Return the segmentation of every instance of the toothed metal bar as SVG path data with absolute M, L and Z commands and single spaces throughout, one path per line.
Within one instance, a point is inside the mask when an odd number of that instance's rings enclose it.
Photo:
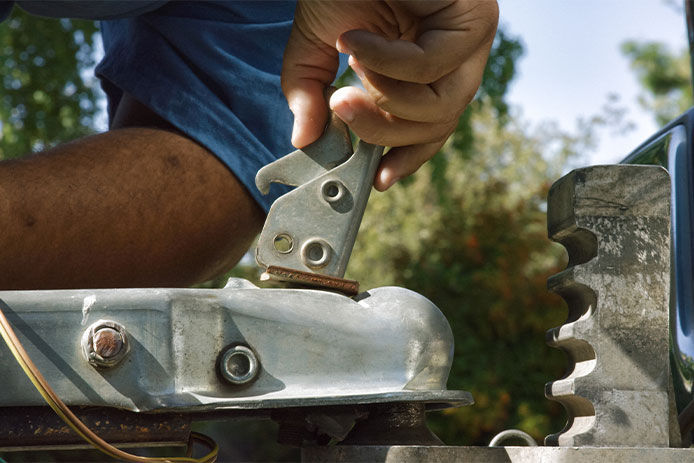
M 549 236 L 564 245 L 569 255 L 568 269 L 549 279 L 548 287 L 563 297 L 569 306 L 568 322 L 547 332 L 547 344 L 566 351 L 570 362 L 568 375 L 546 385 L 546 397 L 561 402 L 568 414 L 568 423 L 561 432 L 546 437 L 546 445 L 575 446 L 641 446 L 668 447 L 679 433 L 671 419 L 669 394 L 668 323 L 670 288 L 670 181 L 667 172 L 660 167 L 619 165 L 591 167 L 575 170 L 555 183 L 549 192 L 548 219 Z

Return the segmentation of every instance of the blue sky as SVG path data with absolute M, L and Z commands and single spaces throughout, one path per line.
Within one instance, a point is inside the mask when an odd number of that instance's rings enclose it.
M 518 72 L 507 98 L 522 114 L 524 118 L 535 124 L 545 120 L 556 120 L 565 130 L 573 130 L 579 117 L 587 118 L 598 112 L 611 93 L 620 95 L 620 104 L 628 108 L 627 119 L 635 123 L 635 129 L 623 136 L 601 131 L 599 145 L 594 153 L 586 153 L 585 164 L 616 163 L 657 129 L 655 122 L 637 103 L 640 87 L 634 74 L 620 51 L 620 43 L 631 39 L 663 41 L 676 51 L 686 46 L 686 28 L 680 0 L 499 0 L 500 22 L 508 32 L 521 37 L 526 51 L 518 64 Z M 99 122 L 105 131 L 106 125 L 105 113 Z
M 623 136 L 616 136 L 607 132 L 601 134 L 599 148 L 593 153 L 587 153 L 586 163 L 592 164 L 617 162 L 658 128 L 650 115 L 645 113 L 638 104 L 639 84 L 627 61 L 620 52 L 620 43 L 630 39 L 663 41 L 676 51 L 686 46 L 686 27 L 680 1 L 652 0 L 499 0 L 501 24 L 510 32 L 521 37 L 525 47 L 525 54 L 519 63 L 519 72 L 508 96 L 509 101 L 520 109 L 524 117 L 535 123 L 544 120 L 556 120 L 567 130 L 573 129 L 579 116 L 586 118 L 598 112 L 610 93 L 618 94 L 622 105 L 628 108 L 627 118 L 634 122 L 636 129 Z

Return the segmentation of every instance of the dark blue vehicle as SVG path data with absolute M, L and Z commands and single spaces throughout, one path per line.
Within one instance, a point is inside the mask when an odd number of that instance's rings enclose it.
M 670 360 L 677 408 L 682 436 L 687 436 L 694 428 L 694 251 L 693 219 L 694 215 L 694 107 L 685 113 L 650 138 L 627 157 L 622 163 L 662 165 L 670 172 L 672 188 L 671 216 L 672 224 L 671 234 L 672 240 L 672 267 L 670 310 Z
M 661 165 L 667 169 L 671 177 L 672 192 L 671 205 L 671 244 L 672 268 L 670 307 L 670 361 L 679 423 L 682 436 L 688 436 L 691 443 L 694 427 L 694 236 L 691 232 L 694 228 L 694 117 L 694 106 L 651 137 L 624 159 L 623 163 Z M 694 77 L 694 0 L 684 0 L 692 73 Z

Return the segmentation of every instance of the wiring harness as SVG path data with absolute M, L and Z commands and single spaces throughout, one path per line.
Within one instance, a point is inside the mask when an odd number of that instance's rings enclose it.
M 47 382 L 27 353 L 1 309 L 0 310 L 0 334 L 23 371 L 49 406 L 57 413 L 60 418 L 82 438 L 96 449 L 116 459 L 131 462 L 169 462 L 212 463 L 216 462 L 218 451 L 218 446 L 211 438 L 199 433 L 191 432 L 185 457 L 143 457 L 123 451 L 103 440 L 84 424 L 67 406 L 57 395 Z M 192 456 L 194 442 L 200 442 L 210 449 L 209 453 L 199 459 Z

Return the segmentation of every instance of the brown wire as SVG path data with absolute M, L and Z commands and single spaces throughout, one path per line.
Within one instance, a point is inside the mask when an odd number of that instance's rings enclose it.
M 39 392 L 59 416 L 84 439 L 96 448 L 109 456 L 123 460 L 138 463 L 167 462 L 215 463 L 218 451 L 216 443 L 206 436 L 193 432 L 190 437 L 188 451 L 192 453 L 192 444 L 193 440 L 201 441 L 211 446 L 211 452 L 199 460 L 189 456 L 181 457 L 160 458 L 156 457 L 143 457 L 120 450 L 99 437 L 78 418 L 57 395 L 47 382 L 29 356 L 0 308 L 0 325 L 4 339 L 20 365 Z

